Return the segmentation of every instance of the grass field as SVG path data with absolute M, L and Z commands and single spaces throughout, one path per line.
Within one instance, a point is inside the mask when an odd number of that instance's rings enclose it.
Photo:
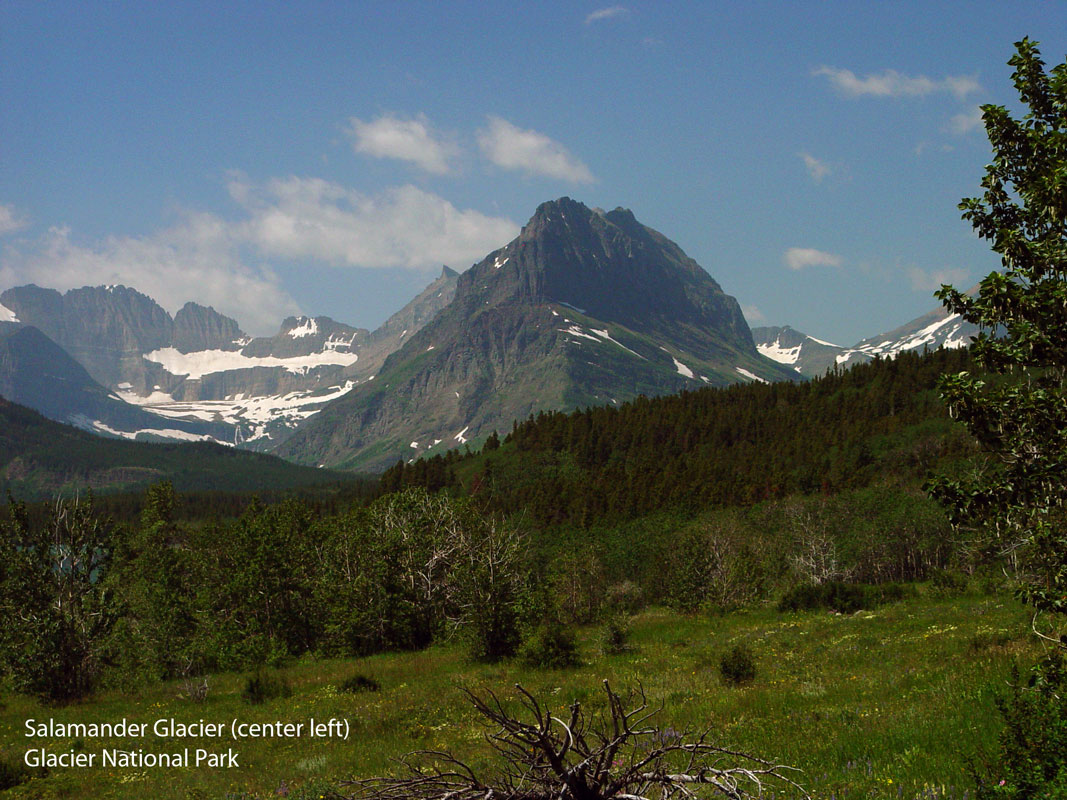
M 304 660 L 282 670 L 293 695 L 251 706 L 241 698 L 247 675 L 212 675 L 204 702 L 183 697 L 181 684 L 163 684 L 134 695 L 111 692 L 74 706 L 50 709 L 22 696 L 4 694 L 0 711 L 0 745 L 5 763 L 17 764 L 28 747 L 91 753 L 107 748 L 167 752 L 185 747 L 239 751 L 240 768 L 54 768 L 7 791 L 11 798 L 219 798 L 317 797 L 338 778 L 387 773 L 393 758 L 414 749 L 452 749 L 478 761 L 486 756 L 480 726 L 459 688 L 510 694 L 516 682 L 562 707 L 578 698 L 594 707 L 601 703 L 605 678 L 617 689 L 642 684 L 650 700 L 663 703 L 662 726 L 714 729 L 716 742 L 802 768 L 801 783 L 817 798 L 962 798 L 974 795 L 966 763 L 979 751 L 992 752 L 1000 725 L 994 699 L 1006 686 L 1013 660 L 1025 669 L 1040 653 L 1021 605 L 1009 597 L 973 596 L 943 598 L 921 593 L 878 610 L 845 616 L 818 611 L 783 615 L 770 608 L 720 617 L 684 616 L 653 608 L 634 618 L 630 653 L 600 656 L 595 627 L 579 632 L 584 665 L 567 671 L 532 671 L 517 664 L 473 665 L 459 645 L 352 660 Z M 167 741 L 148 736 L 142 740 L 26 739 L 25 720 L 95 723 L 126 719 L 140 723 L 160 719 L 257 722 L 304 722 L 306 735 L 297 739 L 265 738 L 235 743 L 227 738 Z M 746 643 L 757 656 L 757 677 L 739 689 L 723 684 L 718 659 L 735 643 Z M 351 732 L 348 741 L 306 737 L 307 720 L 348 719 Z M 351 694 L 338 690 L 340 683 L 358 673 L 376 679 L 382 690 Z

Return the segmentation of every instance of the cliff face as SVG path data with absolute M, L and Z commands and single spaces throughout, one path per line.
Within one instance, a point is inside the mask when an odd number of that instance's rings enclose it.
M 217 312 L 212 308 L 189 302 L 174 315 L 170 345 L 182 352 L 187 353 L 201 350 L 220 349 L 235 349 L 239 340 L 245 338 L 236 321 Z

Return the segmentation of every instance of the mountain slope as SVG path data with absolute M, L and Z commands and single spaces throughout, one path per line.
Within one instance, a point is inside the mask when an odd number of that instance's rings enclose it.
M 178 490 L 248 491 L 289 488 L 335 481 L 341 477 L 328 471 L 295 466 L 273 457 L 206 442 L 181 444 L 156 444 L 107 439 L 50 420 L 30 409 L 0 397 L 0 493 L 10 492 L 19 499 L 45 498 L 64 490 L 105 489 L 134 489 L 162 480 L 171 480 Z
M 225 426 L 203 422 L 168 421 L 124 402 L 95 381 L 81 365 L 35 327 L 0 322 L 0 395 L 14 402 L 33 408 L 53 420 L 70 424 L 94 433 L 146 440 L 171 439 L 194 441 L 225 438 L 229 433 Z
M 595 211 L 566 197 L 540 206 L 517 238 L 459 276 L 454 301 L 386 360 L 373 382 L 361 385 L 303 425 L 273 452 L 304 463 L 380 469 L 403 457 L 431 454 L 484 437 L 536 412 L 624 402 L 640 394 L 657 395 L 710 384 L 721 385 L 743 381 L 795 379 L 795 372 L 758 355 L 737 302 L 675 244 L 658 232 L 640 224 L 628 210 Z

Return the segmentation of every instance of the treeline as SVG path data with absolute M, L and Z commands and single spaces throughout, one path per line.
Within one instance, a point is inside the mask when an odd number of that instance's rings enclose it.
M 459 636 L 473 659 L 493 661 L 546 645 L 546 633 L 567 625 L 597 622 L 656 601 L 685 611 L 730 609 L 777 598 L 793 586 L 846 580 L 875 583 L 922 579 L 950 565 L 956 552 L 944 517 L 925 495 L 891 486 L 874 487 L 829 498 L 797 498 L 693 516 L 667 511 L 615 527 L 536 529 L 483 512 L 473 501 L 413 488 L 332 514 L 292 498 L 269 506 L 255 501 L 236 519 L 188 522 L 178 520 L 179 498 L 168 483 L 149 489 L 139 523 L 118 525 L 95 510 L 92 496 L 54 504 L 47 519 L 33 521 L 22 504 L 13 504 L 0 527 L 0 671 L 14 688 L 55 702 L 77 699 L 102 686 L 121 686 L 285 663 L 308 653 L 339 657 L 418 648 Z
M 169 483 L 151 487 L 139 525 L 120 526 L 96 512 L 91 497 L 56 504 L 44 524 L 32 522 L 21 504 L 14 504 L 0 529 L 0 666 L 17 689 L 55 701 L 82 697 L 101 684 L 124 685 L 281 663 L 306 653 L 357 656 L 387 650 L 420 648 L 462 630 L 474 657 L 491 660 L 513 654 L 521 637 L 520 610 L 528 611 L 535 592 L 527 588 L 526 551 L 516 530 L 476 511 L 470 503 L 413 491 L 383 498 L 368 507 L 354 506 L 341 514 L 321 515 L 304 502 L 289 500 L 273 505 L 254 503 L 236 520 L 188 526 L 175 521 L 176 496 Z
M 706 389 L 650 399 L 640 398 L 619 408 L 599 407 L 571 413 L 542 413 L 514 427 L 502 443 L 494 434 L 478 454 L 456 453 L 395 465 L 381 476 L 381 493 L 417 486 L 478 496 L 497 513 L 525 513 L 542 525 L 572 522 L 586 527 L 601 521 L 633 519 L 664 508 L 700 509 L 750 504 L 791 495 L 829 494 L 868 486 L 890 474 L 921 482 L 933 466 L 971 451 L 971 440 L 949 419 L 936 389 L 939 376 L 972 367 L 966 350 L 941 350 L 923 354 L 904 353 L 894 360 L 878 360 L 803 383 L 747 384 L 724 389 Z

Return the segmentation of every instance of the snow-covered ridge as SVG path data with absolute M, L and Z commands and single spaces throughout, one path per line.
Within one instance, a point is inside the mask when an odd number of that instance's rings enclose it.
M 18 323 L 19 321 L 14 312 L 2 305 L 0 305 L 0 322 L 9 322 Z
M 874 344 L 864 344 L 845 350 L 836 357 L 836 363 L 840 365 L 849 361 L 853 355 L 858 354 L 875 357 L 895 358 L 899 353 L 924 347 L 942 347 L 953 349 L 967 346 L 969 336 L 962 332 L 966 324 L 959 314 L 951 314 L 905 337 L 895 340 L 887 339 Z
M 237 351 L 211 350 L 183 353 L 172 346 L 155 350 L 143 356 L 146 360 L 160 364 L 173 375 L 183 375 L 192 381 L 213 373 L 257 367 L 281 367 L 295 374 L 303 374 L 318 366 L 347 366 L 359 360 L 356 353 L 343 353 L 333 348 L 317 353 L 286 358 L 272 356 L 260 357 L 249 357 Z

